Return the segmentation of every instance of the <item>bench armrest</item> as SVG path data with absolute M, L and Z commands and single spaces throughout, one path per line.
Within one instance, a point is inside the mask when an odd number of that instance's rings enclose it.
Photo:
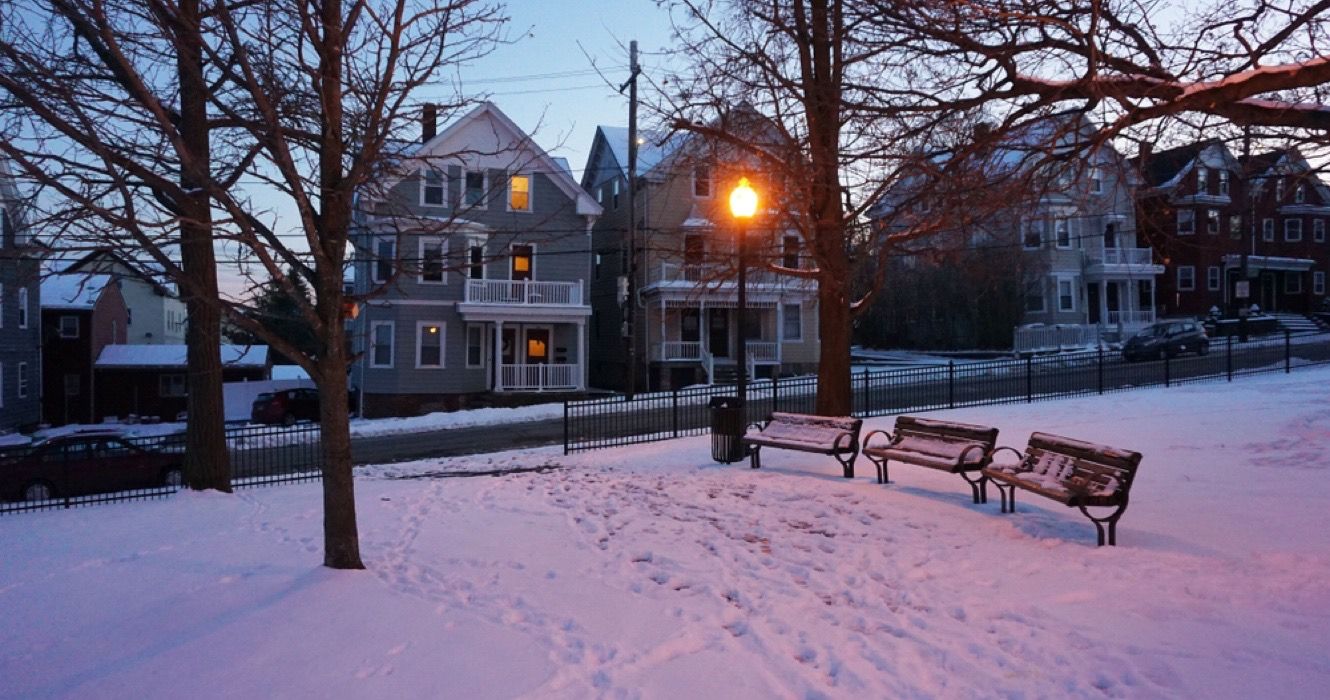
M 966 464 L 966 457 L 974 450 L 979 450 L 982 455 L 990 459 L 996 453 L 997 448 L 990 451 L 980 444 L 972 444 L 963 449 L 957 459 L 959 464 L 962 465 Z
M 990 454 L 990 458 L 991 462 L 994 462 L 997 455 L 1004 450 L 1013 453 L 1017 458 L 1016 466 L 1019 466 L 1023 462 L 1025 457 L 1024 453 L 1017 449 L 1009 446 L 998 446 Z
M 866 449 L 869 447 L 869 443 L 872 438 L 877 435 L 882 435 L 886 436 L 888 445 L 895 441 L 895 437 L 888 430 L 874 430 L 864 437 L 862 441 L 863 448 Z M 884 445 L 879 445 L 879 447 L 886 446 Z
M 833 450 L 838 451 L 853 449 L 856 453 L 859 449 L 859 445 L 856 441 L 854 434 L 849 432 L 841 432 L 836 437 L 832 445 Z M 842 439 L 847 439 L 847 443 L 843 448 L 841 445 Z

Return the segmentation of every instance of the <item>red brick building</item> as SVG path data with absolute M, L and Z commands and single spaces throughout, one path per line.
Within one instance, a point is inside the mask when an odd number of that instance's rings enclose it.
M 42 361 L 41 384 L 42 421 L 50 424 L 85 423 L 94 421 L 95 390 L 93 380 L 93 364 L 105 346 L 124 342 L 128 331 L 128 313 L 118 284 L 108 275 L 58 274 L 48 275 L 41 283 L 41 309 Z

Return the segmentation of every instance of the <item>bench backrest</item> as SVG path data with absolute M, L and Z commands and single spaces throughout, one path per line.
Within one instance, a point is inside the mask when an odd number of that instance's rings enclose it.
M 986 426 L 905 416 L 897 417 L 895 428 L 895 435 L 898 440 L 902 437 L 911 436 L 930 438 L 939 438 L 958 441 L 982 443 L 991 448 L 996 444 L 999 431 L 995 428 Z
M 862 423 L 861 419 L 849 417 L 831 417 L 791 413 L 773 412 L 770 416 L 766 432 L 774 427 L 777 432 L 787 429 L 795 431 L 812 433 L 823 432 L 833 436 L 842 433 L 850 433 L 857 444 Z
M 1049 434 L 1036 432 L 1032 434 L 1022 466 L 1023 471 L 1035 470 L 1047 473 L 1056 471 L 1057 478 L 1070 490 L 1080 490 L 1107 496 L 1125 495 L 1129 490 L 1142 457 L 1140 453 Z

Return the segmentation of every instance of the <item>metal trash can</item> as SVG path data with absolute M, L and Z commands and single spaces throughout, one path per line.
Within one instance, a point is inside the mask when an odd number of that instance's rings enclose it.
M 742 461 L 745 451 L 741 441 L 745 431 L 745 410 L 736 396 L 720 396 L 711 398 L 709 403 L 712 419 L 712 456 L 715 461 L 727 464 Z

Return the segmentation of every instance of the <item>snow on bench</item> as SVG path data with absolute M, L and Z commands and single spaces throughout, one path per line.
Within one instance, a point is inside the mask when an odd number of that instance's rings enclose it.
M 854 476 L 854 463 L 859 452 L 859 434 L 863 420 L 846 417 L 829 417 L 801 414 L 774 412 L 759 433 L 744 436 L 741 441 L 749 447 L 752 469 L 761 468 L 760 451 L 762 447 L 793 450 L 830 455 L 841 463 L 846 479 Z
M 1099 546 L 1105 545 L 1105 523 L 1107 527 L 1107 544 L 1116 546 L 1116 524 L 1127 507 L 1130 488 L 1142 457 L 1140 453 L 1049 434 L 1036 432 L 1032 435 L 1024 454 L 1010 447 L 1001 447 L 998 451 L 1007 450 L 1020 457 L 1020 461 L 1010 464 L 994 464 L 983 469 L 983 474 L 994 482 L 1002 497 L 1002 513 L 1015 512 L 1015 490 L 1019 488 L 1081 510 L 1097 527 Z M 1115 510 L 1105 517 L 1095 518 L 1087 509 L 1091 507 L 1111 507 Z
M 974 503 L 986 503 L 986 477 L 971 478 L 971 473 L 979 472 L 990 463 L 997 439 L 998 429 L 985 426 L 900 415 L 896 421 L 894 433 L 883 430 L 874 431 L 865 437 L 863 453 L 877 465 L 878 483 L 889 483 L 888 463 L 892 460 L 940 470 L 960 475 L 971 486 Z M 869 444 L 876 435 L 886 436 L 888 442 L 875 445 Z

